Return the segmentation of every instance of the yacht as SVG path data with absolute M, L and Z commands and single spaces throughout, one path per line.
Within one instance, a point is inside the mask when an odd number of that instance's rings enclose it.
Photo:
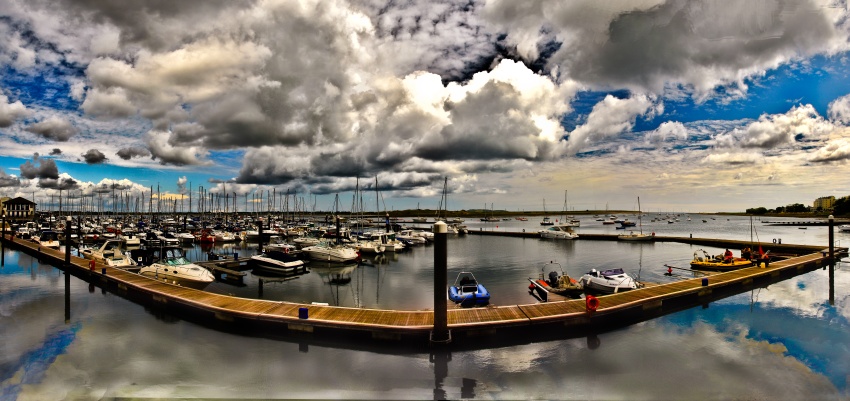
M 540 237 L 546 239 L 560 239 L 569 240 L 573 239 L 578 238 L 578 234 L 572 230 L 571 226 L 567 225 L 555 225 L 543 230 L 539 230 Z
M 598 271 L 593 269 L 581 277 L 579 282 L 585 290 L 606 294 L 610 294 L 639 288 L 639 284 L 634 278 L 627 274 L 620 268 L 615 268 L 602 271 Z
M 150 250 L 151 252 L 150 258 L 156 262 L 141 268 L 139 272 L 140 275 L 164 282 L 196 289 L 203 289 L 214 281 L 214 277 L 210 271 L 195 264 L 190 262 L 185 256 L 181 248 L 175 247 L 163 247 Z
M 130 256 L 122 252 L 121 249 L 122 242 L 119 240 L 107 240 L 100 248 L 96 249 L 88 248 L 81 251 L 82 255 L 85 259 L 92 260 L 105 265 L 113 267 L 125 267 L 136 266 L 136 264 Z
M 315 245 L 303 248 L 302 251 L 306 253 L 310 259 L 320 261 L 335 262 L 339 263 L 355 261 L 359 256 L 356 250 L 349 247 L 340 245 L 335 245 L 327 241 L 323 241 Z

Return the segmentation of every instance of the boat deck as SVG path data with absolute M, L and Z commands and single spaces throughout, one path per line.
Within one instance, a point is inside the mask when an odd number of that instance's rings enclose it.
M 610 295 L 598 296 L 599 306 L 595 311 L 587 311 L 584 298 L 533 304 L 461 308 L 450 305 L 448 312 L 448 327 L 455 339 L 499 336 L 500 332 L 526 335 L 530 326 L 571 327 L 578 333 L 628 322 L 642 321 L 669 312 L 708 303 L 714 300 L 779 281 L 822 267 L 830 263 L 827 251 L 819 251 L 758 267 L 750 267 L 708 276 L 655 285 Z M 388 310 L 342 307 L 242 298 L 212 293 L 157 281 L 128 271 L 97 264 L 93 270 L 89 268 L 89 261 L 72 255 L 68 270 L 84 279 L 141 303 L 152 305 L 184 317 L 201 318 L 240 325 L 254 325 L 297 332 L 319 332 L 332 335 L 354 332 L 375 339 L 427 338 L 434 324 L 434 313 L 430 310 Z M 4 244 L 14 246 L 58 266 L 65 266 L 65 252 L 39 247 L 37 243 L 3 236 Z M 840 248 L 835 253 L 846 254 L 847 248 Z

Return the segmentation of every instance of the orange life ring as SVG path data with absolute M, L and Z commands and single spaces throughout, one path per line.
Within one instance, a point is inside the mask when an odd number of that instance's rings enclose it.
M 590 312 L 595 312 L 599 306 L 599 300 L 595 297 L 591 295 L 587 295 L 586 298 L 586 310 Z

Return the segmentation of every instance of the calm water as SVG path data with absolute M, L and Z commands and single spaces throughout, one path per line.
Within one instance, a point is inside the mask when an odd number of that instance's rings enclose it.
M 829 305 L 827 271 L 820 270 L 711 304 L 707 309 L 695 308 L 597 336 L 600 346 L 591 348 L 589 339 L 577 338 L 447 354 L 410 353 L 343 344 L 318 345 L 241 336 L 220 332 L 149 310 L 73 277 L 68 281 L 70 317 L 66 322 L 66 275 L 24 254 L 5 250 L 5 265 L 0 271 L 0 399 L 93 399 L 126 397 L 430 399 L 434 398 L 517 399 L 847 399 L 850 370 L 850 275 L 842 264 L 835 273 L 835 306 Z M 472 236 L 449 239 L 449 279 L 467 269 L 489 288 L 497 305 L 536 303 L 528 294 L 526 277 L 535 277 L 545 262 L 555 261 L 575 277 L 591 268 L 620 267 L 646 281 L 666 282 L 664 263 L 685 266 L 699 247 L 670 243 L 638 244 L 589 241 L 560 242 L 510 238 Z M 249 273 L 243 287 L 214 282 L 208 290 L 239 296 L 302 302 L 326 302 L 337 305 L 405 309 L 430 309 L 433 247 L 425 246 L 343 271 L 313 266 L 312 271 L 296 280 L 265 284 L 261 295 L 255 274 Z M 683 215 L 676 224 L 644 222 L 643 229 L 662 235 L 688 235 L 749 240 L 751 233 L 749 218 L 691 215 L 691 222 Z M 755 221 L 755 233 L 760 241 L 828 245 L 826 227 L 769 227 Z M 538 221 L 511 221 L 495 223 L 468 222 L 471 230 L 539 230 Z M 616 233 L 615 228 L 582 216 L 581 233 Z M 216 250 L 251 255 L 256 248 L 233 246 Z M 352 279 L 342 286 L 328 283 L 335 273 Z M 850 236 L 836 232 L 836 241 L 848 245 Z M 201 259 L 202 250 L 192 249 L 194 259 Z

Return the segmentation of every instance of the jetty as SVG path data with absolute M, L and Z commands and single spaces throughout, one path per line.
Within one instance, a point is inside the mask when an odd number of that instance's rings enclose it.
M 146 306 L 187 320 L 209 325 L 215 328 L 253 335 L 292 338 L 322 338 L 334 341 L 360 340 L 379 343 L 383 346 L 428 347 L 435 321 L 435 312 L 431 310 L 391 310 L 343 307 L 244 298 L 212 293 L 157 281 L 128 271 L 95 263 L 62 251 L 40 247 L 37 243 L 3 235 L 2 244 L 33 255 L 43 262 L 52 264 L 98 287 Z M 708 307 L 710 302 L 765 286 L 830 265 L 841 255 L 847 255 L 847 248 L 835 248 L 832 259 L 827 248 L 786 244 L 789 250 L 801 253 L 796 256 L 769 264 L 651 286 L 610 295 L 598 296 L 598 304 L 591 309 L 588 302 L 582 299 L 530 304 L 464 308 L 448 307 L 445 312 L 452 346 L 476 348 L 557 338 L 589 336 L 696 306 Z M 737 244 L 753 245 L 749 242 L 675 237 L 658 237 L 659 241 L 675 241 L 734 248 Z M 584 235 L 577 240 L 611 240 L 606 237 Z M 218 268 L 236 271 L 225 265 Z M 775 244 L 763 244 L 774 249 Z

